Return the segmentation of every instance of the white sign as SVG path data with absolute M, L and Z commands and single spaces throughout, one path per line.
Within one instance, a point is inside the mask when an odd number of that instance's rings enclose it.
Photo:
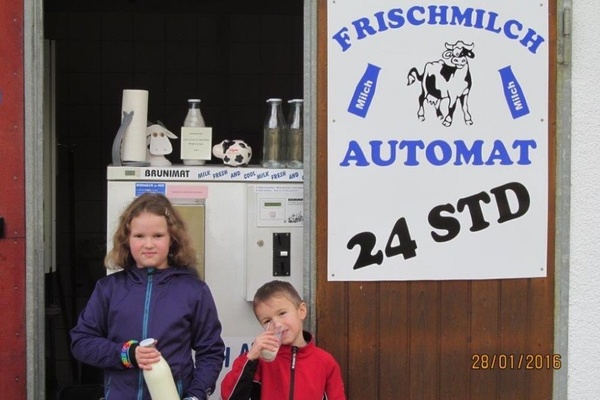
M 188 166 L 174 165 L 167 167 L 133 167 L 109 166 L 107 169 L 107 180 L 113 180 L 136 181 L 142 179 L 148 181 L 189 181 L 193 182 L 202 181 L 230 181 L 255 182 L 303 182 L 304 176 L 303 170 L 289 169 L 285 168 L 273 169 L 268 169 L 260 167 L 203 166 L 192 167 Z
M 460 1 L 453 2 L 328 0 L 328 279 L 338 281 L 429 280 L 546 277 L 548 197 L 548 71 L 549 45 L 547 0 L 525 2 L 516 0 Z
M 212 155 L 212 128 L 208 127 L 181 127 L 181 158 L 184 160 L 210 160 Z

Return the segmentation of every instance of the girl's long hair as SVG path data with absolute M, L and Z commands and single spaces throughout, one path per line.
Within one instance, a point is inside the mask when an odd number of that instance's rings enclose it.
M 179 267 L 194 269 L 197 262 L 197 257 L 184 221 L 168 199 L 164 195 L 156 193 L 144 193 L 138 197 L 124 210 L 119 219 L 118 226 L 113 236 L 113 247 L 107 254 L 105 258 L 105 266 L 110 270 L 135 268 L 136 264 L 129 247 L 129 240 L 131 220 L 146 212 L 165 217 L 171 241 L 169 252 L 169 265 L 173 264 Z

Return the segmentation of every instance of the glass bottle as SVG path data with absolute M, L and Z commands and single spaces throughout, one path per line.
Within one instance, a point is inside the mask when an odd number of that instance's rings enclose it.
M 287 164 L 288 168 L 303 168 L 303 152 L 304 148 L 303 125 L 303 99 L 293 99 L 288 101 L 290 108 L 288 118 L 287 154 Z
M 205 122 L 202 115 L 200 108 L 201 99 L 188 99 L 188 112 L 183 123 L 183 127 L 205 127 Z M 184 159 L 183 162 L 186 165 L 204 165 L 206 160 L 191 159 Z
M 170 367 L 165 359 L 161 356 L 159 362 L 152 364 L 152 370 L 143 370 L 143 376 L 150 393 L 152 399 L 169 400 L 180 400 Z M 140 341 L 139 345 L 145 347 L 154 347 L 156 343 L 156 339 L 151 338 Z
M 268 107 L 267 116 L 265 120 L 263 134 L 263 157 L 262 166 L 266 168 L 280 168 L 285 167 L 286 145 L 285 147 L 286 131 L 286 123 L 283 116 L 282 105 L 282 99 L 276 98 L 272 98 L 267 100 Z

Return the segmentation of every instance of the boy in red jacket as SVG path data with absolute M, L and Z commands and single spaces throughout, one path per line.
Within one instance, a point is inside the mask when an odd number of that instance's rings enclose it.
M 265 331 L 256 338 L 249 351 L 240 355 L 234 362 L 231 369 L 224 378 L 221 384 L 221 396 L 223 400 L 279 400 L 283 399 L 308 400 L 346 400 L 345 393 L 339 365 L 330 353 L 317 347 L 311 334 L 303 330 L 303 322 L 307 315 L 307 307 L 293 286 L 288 282 L 274 280 L 267 283 L 257 290 L 253 302 L 254 312 L 260 324 L 265 327 Z M 278 353 L 272 361 L 261 358 L 262 350 Z

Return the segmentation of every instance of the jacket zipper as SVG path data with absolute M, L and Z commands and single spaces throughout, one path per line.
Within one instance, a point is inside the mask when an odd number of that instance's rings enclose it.
M 150 302 L 152 294 L 154 268 L 148 268 L 148 278 L 145 297 L 144 310 L 143 324 L 142 329 L 142 340 L 147 338 L 148 325 L 149 311 Z M 138 379 L 138 385 L 140 389 L 139 392 L 138 399 L 142 399 L 143 395 L 143 371 L 140 369 Z
M 293 400 L 294 398 L 295 377 L 296 357 L 298 349 L 298 347 L 293 345 L 292 350 L 291 370 L 290 385 L 290 389 L 289 400 Z
M 144 312 L 142 338 L 145 339 L 147 338 L 148 330 L 148 322 L 150 310 L 149 311 L 152 294 L 154 268 L 148 268 L 148 278 L 146 292 L 144 308 Z

